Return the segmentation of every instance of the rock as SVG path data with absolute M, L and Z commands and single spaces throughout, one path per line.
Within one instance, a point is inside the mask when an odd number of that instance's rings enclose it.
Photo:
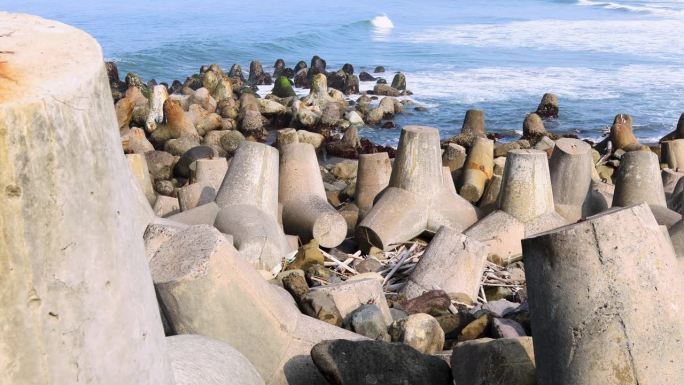
M 279 76 L 276 80 L 273 88 L 272 93 L 277 96 L 283 98 L 289 97 L 296 96 L 296 94 L 292 87 L 291 81 L 284 76 Z
M 165 100 L 163 110 L 169 132 L 172 138 L 191 137 L 198 141 L 199 135 L 189 117 L 180 105 L 174 102 L 172 98 Z M 156 132 L 160 130 L 155 130 Z
M 287 265 L 286 270 L 292 270 L 294 269 L 305 270 L 314 264 L 324 265 L 324 259 L 323 255 L 320 250 L 318 242 L 314 239 L 308 243 L 300 247 L 295 257 L 293 262 Z
M 232 154 L 236 151 L 239 146 L 240 142 L 244 141 L 245 139 L 244 135 L 238 131 L 233 130 L 227 132 L 221 137 L 220 142 L 221 146 L 228 154 Z
M 638 149 L 640 145 L 637 139 L 633 133 L 631 116 L 626 114 L 617 114 L 611 127 L 609 138 L 612 144 L 612 150 L 615 151 L 619 149 L 627 151 Z
M 448 364 L 439 358 L 422 354 L 408 345 L 375 341 L 360 341 L 335 340 L 324 341 L 314 346 L 311 352 L 311 356 L 316 366 L 332 385 L 374 385 L 379 384 L 444 385 L 451 385 L 453 381 Z
M 260 113 L 265 115 L 269 115 L 284 114 L 286 111 L 286 107 L 278 102 L 272 100 L 261 98 L 258 99 Z
M 180 156 L 189 150 L 194 147 L 199 146 L 199 142 L 193 137 L 184 136 L 180 138 L 168 140 L 164 145 L 164 150 L 172 154 L 173 155 Z
M 125 134 L 121 136 L 121 140 L 124 153 L 135 153 L 144 154 L 151 151 L 154 151 L 154 147 L 145 136 L 145 132 L 139 128 L 133 128 L 128 130 Z
M 458 342 L 473 340 L 484 337 L 489 329 L 491 319 L 494 318 L 489 314 L 484 314 L 475 320 L 471 322 L 465 327 L 463 328 L 458 336 Z
M 157 193 L 167 196 L 171 196 L 175 197 L 176 195 L 176 188 L 173 182 L 168 180 L 156 180 L 154 184 L 154 188 Z
M 373 81 L 377 80 L 377 79 L 368 73 L 364 71 L 363 71 L 359 73 L 359 79 L 362 81 Z
M 489 312 L 498 317 L 503 317 L 510 312 L 514 311 L 518 308 L 519 304 L 503 299 L 498 300 L 489 301 L 481 306 L 481 309 L 485 310 Z
M 200 106 L 205 110 L 209 112 L 215 112 L 217 107 L 217 103 L 215 99 L 211 96 L 208 89 L 203 87 L 198 89 L 191 95 L 190 94 L 189 103 L 191 105 L 196 104 Z
M 345 80 L 344 87 L 342 91 L 345 95 L 358 94 L 359 92 L 359 78 L 355 75 L 347 75 Z
M 455 384 L 460 385 L 537 385 L 534 353 L 531 337 L 522 337 L 520 338 L 510 338 L 495 340 L 487 338 L 460 343 L 454 348 L 451 358 L 451 363 Z
M 349 63 L 345 63 L 342 68 L 342 71 L 349 75 L 353 75 L 354 74 L 354 70 L 353 65 Z
M 383 266 L 378 260 L 370 256 L 365 259 L 354 266 L 357 272 L 361 273 L 372 272 L 376 272 Z
M 455 143 L 448 143 L 444 149 L 442 156 L 442 166 L 448 167 L 451 172 L 462 168 L 465 162 L 466 158 L 466 149 L 463 147 Z
M 420 313 L 408 315 L 408 317 L 394 322 L 390 328 L 390 332 L 393 341 L 402 342 L 425 354 L 434 354 L 442 350 L 445 340 L 445 334 L 437 320 L 428 314 Z
M 326 61 L 316 55 L 314 55 L 311 60 L 308 72 L 308 77 L 311 82 L 314 75 L 321 74 L 326 75 Z
M 447 314 L 436 317 L 436 318 L 445 334 L 445 338 L 449 338 L 453 339 L 458 337 L 463 328 L 476 319 L 467 311 L 460 311 L 455 314 Z
M 494 318 L 491 323 L 491 333 L 493 337 L 498 338 L 511 338 L 522 337 L 526 336 L 526 332 L 522 325 L 515 321 L 511 319 L 501 318 Z
M 558 118 L 559 112 L 558 99 L 556 95 L 549 93 L 543 94 L 543 96 L 537 109 L 536 114 L 543 118 Z
M 401 92 L 398 90 L 386 84 L 376 84 L 374 87 L 373 92 L 375 95 L 384 96 L 391 96 L 395 97 L 400 96 Z
M 357 174 L 358 165 L 358 161 L 346 160 L 337 163 L 332 167 L 330 171 L 336 178 L 344 180 L 350 180 L 356 178 Z
M 534 113 L 529 113 L 525 118 L 523 125 L 523 138 L 534 138 L 544 134 L 546 131 L 543 122 L 541 118 L 538 114 Z
M 253 60 L 255 61 L 250 62 L 250 69 L 248 81 L 250 85 L 268 85 L 272 84 L 271 76 L 263 71 L 263 67 L 259 61 Z
M 390 342 L 390 337 L 387 331 L 387 327 L 380 308 L 374 304 L 367 304 L 362 306 L 353 312 L 350 317 L 352 330 L 357 333 L 374 340 L 381 341 Z
M 183 178 L 190 178 L 190 168 L 192 163 L 200 159 L 210 159 L 214 156 L 214 152 L 212 148 L 208 146 L 199 145 L 201 146 L 196 146 L 184 152 L 176 164 L 174 168 L 174 174 Z
M 145 153 L 145 157 L 148 165 L 149 172 L 155 180 L 160 179 L 168 179 L 172 178 L 175 165 L 178 160 L 178 158 L 165 151 L 153 151 Z
M 385 71 L 385 70 L 384 66 L 376 66 L 374 70 L 374 73 L 384 73 Z
M 375 109 L 370 110 L 366 116 L 366 121 L 367 123 L 372 125 L 376 125 L 380 124 L 384 116 L 384 111 L 380 108 L 373 108 Z
M 312 288 L 312 292 L 320 291 L 328 293 L 332 298 L 344 320 L 348 322 L 353 312 L 364 304 L 375 304 L 381 311 L 386 327 L 392 323 L 392 318 L 389 309 L 382 287 L 382 282 L 375 279 L 365 279 L 363 280 L 349 280 L 344 282 Z
M 410 314 L 425 313 L 433 316 L 437 316 L 448 313 L 448 309 L 451 304 L 451 300 L 447 293 L 441 290 L 430 290 L 415 298 L 405 301 L 402 305 L 405 310 Z
M 295 70 L 294 83 L 295 86 L 299 88 L 309 88 L 308 73 L 308 72 L 307 68 L 303 68 L 299 70 Z
M 334 103 L 327 103 L 322 110 L 320 121 L 320 125 L 324 127 L 335 127 L 339 121 L 342 115 L 338 104 Z
M 397 90 L 402 91 L 406 90 L 406 78 L 404 74 L 400 72 L 399 71 L 394 77 L 391 84 L 391 87 L 397 89 Z
M 299 143 L 307 143 L 312 145 L 315 149 L 319 149 L 323 143 L 326 138 L 321 134 L 304 130 L 298 130 L 297 132 Z
M 304 314 L 335 326 L 341 326 L 343 322 L 343 318 L 338 309 L 330 294 L 322 291 L 310 291 L 301 298 L 300 307 Z

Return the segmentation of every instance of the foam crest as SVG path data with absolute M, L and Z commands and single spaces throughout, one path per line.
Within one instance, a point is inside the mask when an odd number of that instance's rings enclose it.
M 379 29 L 393 29 L 394 25 L 392 21 L 387 15 L 383 14 L 384 15 L 380 15 L 376 16 L 370 21 L 372 26 Z

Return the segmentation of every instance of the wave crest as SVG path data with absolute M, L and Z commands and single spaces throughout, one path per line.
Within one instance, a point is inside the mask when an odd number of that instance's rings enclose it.
M 384 15 L 379 15 L 374 17 L 370 22 L 373 27 L 380 29 L 393 29 L 394 25 L 392 21 L 387 15 L 383 14 Z

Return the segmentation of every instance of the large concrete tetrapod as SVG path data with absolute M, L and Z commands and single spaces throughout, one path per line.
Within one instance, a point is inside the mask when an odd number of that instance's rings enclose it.
M 439 136 L 438 129 L 422 126 L 407 126 L 402 129 L 398 149 L 388 187 L 381 194 L 376 203 L 357 227 L 356 236 L 362 247 L 368 249 L 371 245 L 381 249 L 387 249 L 393 244 L 406 241 L 425 231 L 436 232 L 442 226 L 448 226 L 460 231 L 476 222 L 480 214 L 476 208 L 444 184 Z
M 283 225 L 286 233 L 299 236 L 303 243 L 315 238 L 322 247 L 335 247 L 343 241 L 347 232 L 347 225 L 344 219 L 327 201 L 324 188 L 314 147 L 308 143 L 291 143 L 281 147 L 280 170 L 279 199 L 283 206 Z
M 603 213 L 579 223 L 523 240 L 523 247 L 537 370 L 538 385 L 573 384 L 638 385 L 684 384 L 684 348 L 684 320 L 681 316 L 682 271 L 678 268 L 674 251 L 666 233 L 656 222 L 647 205 L 642 204 Z
M 241 255 L 256 267 L 260 269 L 270 270 L 278 264 L 289 249 L 284 233 L 278 222 L 278 197 L 279 169 L 278 150 L 268 145 L 247 141 L 242 141 L 231 161 L 216 198 L 216 203 L 220 208 L 214 224 L 221 232 L 233 235 L 234 245 L 239 251 Z
M 179 231 L 160 247 L 150 262 L 152 274 L 165 316 L 174 332 L 178 334 L 200 334 L 228 343 L 249 359 L 267 384 L 326 384 L 312 363 L 309 353 L 312 346 L 324 339 L 361 339 L 361 336 L 301 314 L 293 301 L 287 301 L 247 262 L 218 230 L 208 225 L 198 225 Z
M 613 198 L 612 206 L 620 206 L 624 207 L 638 203 L 645 202 L 650 205 L 663 206 L 667 207 L 657 155 L 649 151 L 631 151 L 623 154 L 617 173 L 615 180 L 615 190 Z
M 498 202 L 499 208 L 525 224 L 525 232 L 527 236 L 563 225 L 567 222 L 560 215 L 555 212 L 552 189 L 546 152 L 538 150 L 511 150 L 508 154 L 504 170 L 502 184 Z
M 588 196 L 591 184 L 592 164 L 591 146 L 587 143 L 578 139 L 562 138 L 557 141 L 549 162 L 549 168 L 555 208 L 564 218 L 571 222 L 579 220 L 583 215 L 583 206 Z
M 480 200 L 485 190 L 487 183 L 493 174 L 493 141 L 485 138 L 477 137 L 474 141 L 463 168 L 462 179 L 462 183 L 460 193 L 464 198 L 471 202 L 476 203 Z
M 392 168 L 390 160 L 386 152 L 371 154 L 363 154 L 359 156 L 356 188 L 355 191 L 355 202 L 359 209 L 359 219 L 363 219 L 371 208 L 376 197 L 382 190 L 386 188 L 389 182 Z
M 416 267 L 403 290 L 403 294 L 409 299 L 414 298 L 429 290 L 440 289 L 453 296 L 464 295 L 470 298 L 472 302 L 476 302 L 487 255 L 486 246 L 480 242 L 463 234 L 459 231 L 443 226 L 431 241 Z
M 143 194 L 135 184 L 122 151 L 108 80 L 100 47 L 89 35 L 63 24 L 31 16 L 0 13 L 0 192 L 0 227 L 3 233 L 0 253 L 0 384 L 173 384 L 160 318 L 144 251 L 142 233 L 153 214 Z
M 669 168 L 676 171 L 684 170 L 684 139 L 677 139 L 675 140 L 662 142 L 661 146 L 662 150 L 662 157 L 663 163 L 667 163 Z

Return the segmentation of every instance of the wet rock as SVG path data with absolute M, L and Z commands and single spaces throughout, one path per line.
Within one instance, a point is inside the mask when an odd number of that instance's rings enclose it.
M 445 334 L 437 320 L 428 314 L 420 313 L 408 315 L 410 316 L 394 322 L 390 328 L 390 334 L 394 342 L 402 342 L 425 354 L 433 354 L 442 350 L 445 340 Z
M 264 72 L 262 64 L 258 61 L 255 60 L 250 63 L 250 69 L 248 81 L 250 85 L 268 85 L 272 84 L 272 80 L 269 74 Z
M 391 87 L 397 89 L 397 90 L 402 91 L 406 90 L 406 78 L 404 74 L 400 72 L 399 71 L 394 77 L 391 84 Z
M 295 71 L 294 82 L 295 87 L 304 88 L 309 88 L 310 83 L 309 81 L 308 74 L 308 70 L 307 68 L 303 68 L 297 71 Z
M 405 344 L 389 343 L 377 341 L 360 341 L 332 340 L 319 343 L 313 347 L 311 354 L 313 361 L 319 370 L 332 385 L 374 385 L 378 384 L 397 385 L 401 384 L 422 385 L 451 385 L 453 381 L 450 368 L 446 362 L 439 358 L 423 354 Z
M 559 114 L 559 110 L 558 99 L 556 95 L 549 93 L 543 94 L 543 96 L 537 109 L 536 114 L 543 118 L 557 118 Z
M 536 374 L 532 337 L 523 337 L 521 338 L 510 338 L 494 340 L 488 338 L 460 343 L 454 348 L 451 358 L 451 366 L 456 385 L 536 385 Z
M 385 70 L 384 66 L 376 66 L 374 70 L 374 73 L 384 73 L 385 71 Z
M 282 75 L 277 78 L 273 88 L 272 93 L 277 96 L 283 98 L 287 97 L 296 96 L 296 94 L 292 87 L 290 80 Z
M 359 79 L 362 81 L 373 81 L 378 80 L 367 72 L 363 71 L 359 73 Z
M 392 87 L 386 84 L 376 84 L 374 87 L 373 92 L 375 95 L 384 96 L 391 96 L 396 97 L 401 95 L 401 92 L 395 88 Z
M 387 327 L 380 308 L 374 304 L 368 304 L 360 307 L 351 314 L 351 326 L 353 331 L 373 340 L 390 342 L 390 337 L 387 331 Z

